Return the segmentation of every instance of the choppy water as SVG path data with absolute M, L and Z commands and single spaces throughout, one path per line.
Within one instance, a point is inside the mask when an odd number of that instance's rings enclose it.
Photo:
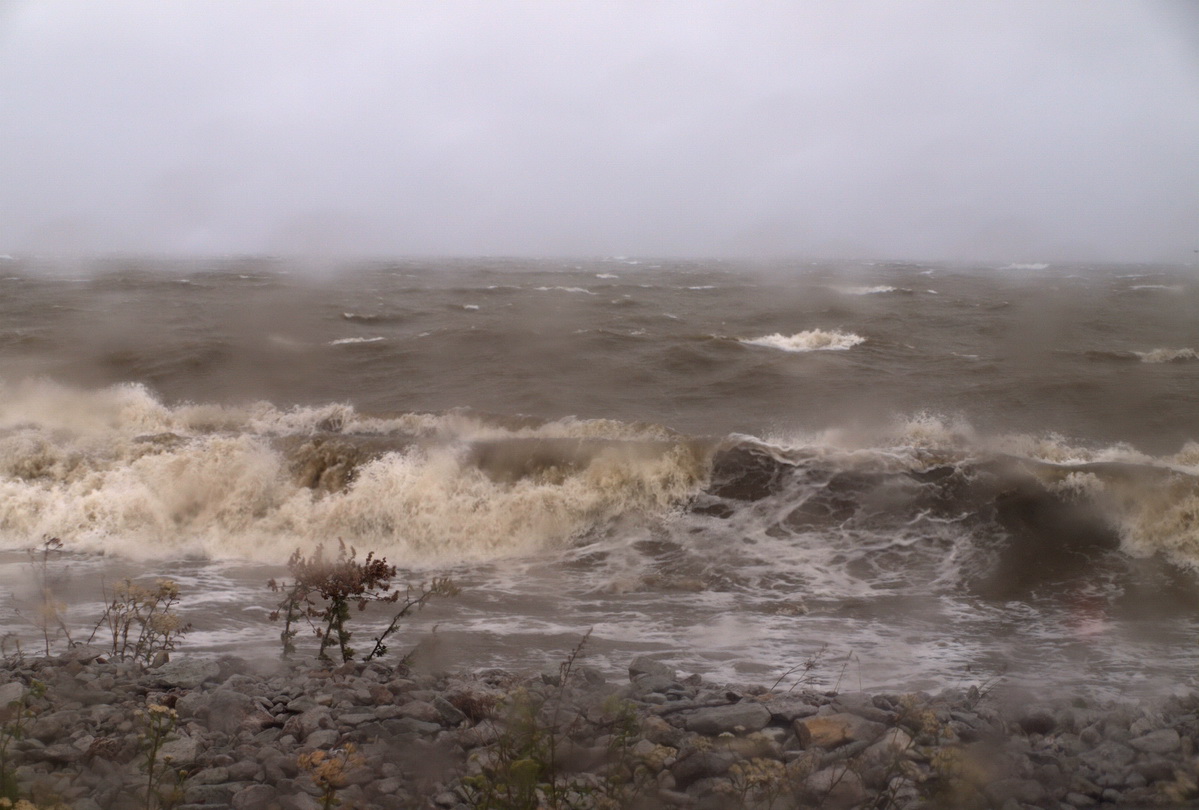
M 583 262 L 514 261 L 400 262 L 326 268 L 280 260 L 202 262 L 0 263 L 0 548 L 0 579 L 10 590 L 0 620 L 28 639 L 34 571 L 21 550 L 52 535 L 70 552 L 50 566 L 77 626 L 96 613 L 101 580 L 165 573 L 182 582 L 195 649 L 267 652 L 277 629 L 264 621 L 272 600 L 263 586 L 293 551 L 342 540 L 383 555 L 418 578 L 449 572 L 465 590 L 414 620 L 409 642 L 437 626 L 434 658 L 445 664 L 540 666 L 559 657 L 591 626 L 593 659 L 618 667 L 637 651 L 655 651 L 716 676 L 769 682 L 824 649 L 816 678 L 872 688 L 934 686 L 978 681 L 1006 667 L 1011 679 L 1103 693 L 1160 692 L 1194 684 L 1199 639 L 1199 281 L 1193 268 L 682 263 L 606 259 Z

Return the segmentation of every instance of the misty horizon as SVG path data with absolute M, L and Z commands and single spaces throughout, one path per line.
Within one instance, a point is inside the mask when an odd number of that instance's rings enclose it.
M 1168 0 L 1134 4 L 1064 0 L 1052 3 L 780 4 L 598 4 L 495 6 L 484 3 L 310 6 L 299 9 L 268 2 L 215 6 L 9 2 L 0 13 L 0 255 L 56 255 L 385 257 L 404 256 L 632 256 L 1026 262 L 1193 262 L 1199 243 L 1199 13 L 1192 4 Z

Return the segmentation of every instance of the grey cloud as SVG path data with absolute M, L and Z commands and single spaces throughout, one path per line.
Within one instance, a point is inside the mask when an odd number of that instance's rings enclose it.
M 1199 23 L 1185 2 L 854 2 L 836 3 L 571 3 L 304 4 L 10 3 L 0 17 L 0 251 L 390 253 L 846 254 L 883 256 L 1188 260 L 1199 239 Z

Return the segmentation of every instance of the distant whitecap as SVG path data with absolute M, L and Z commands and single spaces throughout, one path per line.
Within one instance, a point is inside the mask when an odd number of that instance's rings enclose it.
M 846 350 L 865 342 L 865 338 L 853 333 L 843 332 L 834 330 L 828 331 L 816 329 L 803 331 L 790 336 L 785 336 L 779 333 L 752 339 L 742 339 L 742 343 L 793 352 L 805 352 L 825 350 Z
M 375 337 L 355 337 L 339 339 L 331 341 L 329 345 L 345 345 L 350 344 L 373 343 L 383 341 L 387 338 L 380 336 Z
M 1141 362 L 1155 364 L 1189 361 L 1199 360 L 1199 353 L 1195 349 L 1187 348 L 1176 349 L 1159 348 L 1146 352 L 1133 352 L 1136 356 L 1140 358 Z
M 534 289 L 538 291 L 558 291 L 574 293 L 581 293 L 591 295 L 597 294 L 585 288 L 577 287 L 553 286 L 541 286 Z
M 877 285 L 875 286 L 836 286 L 832 288 L 837 292 L 848 295 L 857 295 L 855 296 L 882 294 L 899 291 L 896 287 L 884 285 Z

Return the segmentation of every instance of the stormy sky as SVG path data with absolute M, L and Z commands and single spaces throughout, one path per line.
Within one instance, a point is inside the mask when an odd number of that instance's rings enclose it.
M 683 2 L 190 2 L 0 2 L 0 254 L 150 254 L 815 256 L 929 259 L 1195 261 L 1199 241 L 1199 5 L 1190 0 L 1114 0 Z

